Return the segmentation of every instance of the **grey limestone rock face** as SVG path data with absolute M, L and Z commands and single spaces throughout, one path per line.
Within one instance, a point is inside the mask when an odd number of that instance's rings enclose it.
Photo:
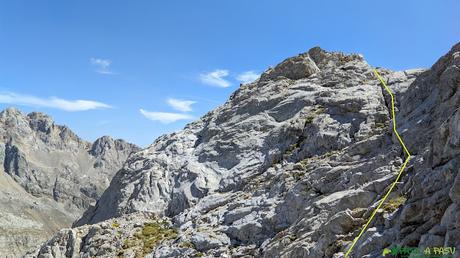
M 153 214 L 170 220 L 178 233 L 177 237 L 158 242 L 144 257 L 342 257 L 396 177 L 405 159 L 403 151 L 393 131 L 390 113 L 390 98 L 362 56 L 325 51 L 314 47 L 308 52 L 286 60 L 262 74 L 261 78 L 252 83 L 242 85 L 226 103 L 185 127 L 182 131 L 160 137 L 152 145 L 130 157 L 94 207 L 90 208 L 71 231 L 95 227 L 117 218 L 137 218 L 138 214 Z M 460 196 L 460 169 L 459 63 L 460 43 L 429 69 L 416 69 L 397 72 L 382 68 L 377 69 L 395 95 L 398 129 L 413 156 L 406 170 L 390 196 L 354 249 L 351 257 L 380 257 L 383 249 L 395 245 L 424 247 L 431 246 L 448 246 L 460 248 L 459 210 Z M 60 257 L 51 249 L 56 248 L 64 251 L 75 250 L 68 247 L 89 237 L 87 232 L 76 238 L 52 239 L 34 253 L 39 257 Z M 78 247 L 71 257 L 87 257 L 95 254 Z M 112 246 L 119 247 L 121 240 L 115 240 Z M 116 249 L 105 254 L 111 255 L 121 251 Z M 123 252 L 124 257 L 130 257 L 128 252 Z
M 112 177 L 131 153 L 139 149 L 135 146 L 120 140 L 114 140 L 108 137 L 99 138 L 93 145 L 81 139 L 68 128 L 64 126 L 56 125 L 50 117 L 42 113 L 33 112 L 27 115 L 14 108 L 9 108 L 0 113 L 0 160 L 2 164 L 0 178 L 0 256 L 10 255 L 14 257 L 22 254 L 27 250 L 33 248 L 61 228 L 69 226 L 93 203 L 97 200 L 108 185 Z
M 313 48 L 314 57 L 319 65 L 312 63 L 313 73 L 303 73 L 305 78 L 294 80 L 287 78 L 293 69 L 305 69 L 306 63 L 313 62 L 308 53 L 285 61 L 274 69 L 275 73 L 283 74 L 270 81 L 257 81 L 251 84 L 244 85 L 234 93 L 229 101 L 179 132 L 161 137 L 148 148 L 131 157 L 122 170 L 118 172 L 107 191 L 103 195 L 93 211 L 83 217 L 77 225 L 96 222 L 126 213 L 137 211 L 152 212 L 163 215 L 173 216 L 196 204 L 198 200 L 214 192 L 225 192 L 241 189 L 244 185 L 244 181 L 259 174 L 276 162 L 283 160 L 286 152 L 293 151 L 292 158 L 297 160 L 320 155 L 349 146 L 353 143 L 372 136 L 375 132 L 376 123 L 385 123 L 389 119 L 381 91 L 369 67 L 360 56 L 354 55 L 349 56 L 339 53 L 328 53 Z
M 308 53 L 304 53 L 296 57 L 289 58 L 284 61 L 272 69 L 270 69 L 263 73 L 260 80 L 263 81 L 272 80 L 281 77 L 290 79 L 295 80 L 308 77 L 313 74 L 320 71 L 319 69 L 314 61 L 310 57 Z

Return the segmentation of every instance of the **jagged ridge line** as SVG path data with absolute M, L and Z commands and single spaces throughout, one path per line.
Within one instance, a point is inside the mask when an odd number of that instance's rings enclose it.
M 381 207 L 386 200 L 400 178 L 410 159 L 411 155 L 399 134 L 396 128 L 395 105 L 394 96 L 390 89 L 386 84 L 375 68 L 372 68 L 375 74 L 391 97 L 392 116 L 393 124 L 393 130 L 395 133 L 407 156 L 405 161 L 399 172 L 397 177 L 385 195 L 381 200 L 378 206 L 375 208 L 368 221 L 364 226 L 358 236 L 354 240 L 352 244 L 343 258 L 347 258 L 350 253 L 355 245 L 367 228 L 372 221 L 374 217 L 377 212 Z

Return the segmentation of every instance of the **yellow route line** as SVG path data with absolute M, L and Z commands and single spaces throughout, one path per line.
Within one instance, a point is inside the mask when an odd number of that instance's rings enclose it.
M 358 236 L 354 240 L 352 244 L 347 251 L 344 258 L 347 258 L 353 249 L 353 248 L 362 235 L 366 230 L 369 225 L 372 221 L 374 217 L 377 212 L 381 207 L 392 191 L 396 184 L 399 180 L 411 156 L 411 155 L 404 143 L 398 132 L 396 128 L 395 105 L 394 96 L 390 89 L 386 84 L 375 68 L 373 70 L 375 74 L 391 97 L 391 109 L 393 124 L 393 130 L 404 150 L 406 154 L 406 159 L 401 168 L 396 179 L 391 186 L 371 215 L 369 219 L 362 229 Z

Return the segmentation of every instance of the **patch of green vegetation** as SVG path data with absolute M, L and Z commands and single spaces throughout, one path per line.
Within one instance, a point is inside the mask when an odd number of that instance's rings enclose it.
M 136 240 L 132 239 L 126 239 L 123 244 L 122 247 L 124 249 L 129 249 L 138 245 L 138 242 Z
M 382 123 L 378 122 L 380 123 L 375 123 L 375 127 L 381 129 L 382 129 L 386 128 L 386 124 L 384 123 Z
M 354 208 L 351 212 L 352 217 L 357 218 L 361 218 L 367 210 L 367 208 L 363 208 L 357 207 L 358 208 Z
M 304 169 L 309 163 L 309 160 L 310 159 L 306 158 L 304 159 L 299 162 Z
M 112 227 L 115 228 L 119 228 L 120 226 L 120 224 L 116 221 L 115 220 L 112 224 Z
M 327 152 L 322 155 L 322 157 L 330 157 L 334 155 L 339 153 L 339 151 L 337 150 L 333 150 L 328 152 Z
M 403 196 L 401 196 L 394 198 L 390 199 L 383 205 L 383 209 L 388 212 L 392 212 L 396 210 L 401 206 L 407 201 L 407 198 Z
M 198 253 L 195 253 L 194 257 L 201 257 L 205 255 L 201 252 L 196 252 Z
M 307 115 L 305 119 L 305 123 L 304 125 L 306 126 L 312 123 L 315 118 L 320 114 L 321 114 L 325 113 L 326 109 L 325 107 L 321 106 L 317 106 L 316 108 Z
M 315 109 L 315 113 L 318 114 L 322 114 L 326 112 L 326 108 L 320 105 Z
M 293 171 L 293 175 L 292 173 L 294 179 L 297 181 L 301 180 L 304 175 L 305 174 L 299 171 L 295 171 L 294 173 Z
M 311 114 L 307 115 L 307 116 L 305 120 L 305 125 L 311 124 L 316 116 L 314 114 Z
M 158 222 L 160 221 L 152 221 L 144 224 L 142 228 L 131 237 L 125 240 L 122 246 L 123 250 L 131 249 L 135 249 L 135 257 L 143 257 L 148 254 L 151 253 L 155 246 L 162 241 L 177 238 L 178 234 L 176 229 L 170 227 L 166 221 Z M 123 251 L 120 253 L 124 253 Z
M 194 249 L 195 249 L 195 245 L 192 242 L 186 241 L 179 243 L 179 247 L 183 248 Z
M 161 241 L 167 239 L 172 239 L 177 237 L 177 230 L 173 229 L 174 228 L 165 227 L 164 223 L 153 222 L 149 223 L 146 223 L 139 234 L 134 235 L 143 242 L 143 253 L 146 254 L 151 252 L 154 246 Z
M 297 236 L 295 235 L 289 235 L 288 238 L 290 241 L 295 241 L 297 238 Z
M 283 155 L 288 156 L 292 154 L 294 150 L 298 148 L 299 147 L 299 143 L 297 142 L 293 144 L 288 147 L 285 151 Z
M 384 123 L 377 123 L 375 124 L 377 128 L 385 128 L 386 126 L 386 124 Z

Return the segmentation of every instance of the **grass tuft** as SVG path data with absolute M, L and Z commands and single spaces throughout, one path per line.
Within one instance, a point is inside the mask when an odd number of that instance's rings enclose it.
M 134 233 L 132 237 L 126 239 L 122 247 L 123 250 L 130 249 L 135 249 L 135 257 L 143 257 L 148 254 L 152 252 L 156 245 L 162 241 L 177 238 L 178 234 L 176 229 L 170 227 L 167 222 L 152 221 L 144 224 L 142 228 L 138 232 Z
M 194 249 L 196 248 L 194 244 L 188 241 L 184 241 L 184 242 L 179 243 L 179 247 L 183 248 Z
M 407 201 L 407 198 L 403 196 L 401 196 L 394 198 L 390 199 L 383 205 L 383 209 L 388 212 L 392 212 L 396 210 L 401 206 Z

